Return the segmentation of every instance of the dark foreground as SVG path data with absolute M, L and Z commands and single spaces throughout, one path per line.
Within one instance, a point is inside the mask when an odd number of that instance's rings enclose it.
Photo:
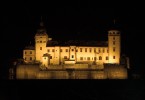
M 0 82 L 0 100 L 33 100 L 35 99 L 42 100 L 81 100 L 79 99 L 84 100 L 145 100 L 145 87 L 144 83 L 145 83 L 143 80 L 6 80 Z

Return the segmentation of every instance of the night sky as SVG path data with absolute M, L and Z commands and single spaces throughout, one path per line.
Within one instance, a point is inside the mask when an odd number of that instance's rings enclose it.
M 41 16 L 43 17 L 43 20 L 47 30 L 48 35 L 53 38 L 53 40 L 90 40 L 107 40 L 107 31 L 112 28 L 113 24 L 113 20 L 116 19 L 115 27 L 121 30 L 122 52 L 120 53 L 127 55 L 130 59 L 131 64 L 131 68 L 135 73 L 139 73 L 144 75 L 145 71 L 145 66 L 144 61 L 145 51 L 144 47 L 145 40 L 144 36 L 145 30 L 144 26 L 145 20 L 144 9 L 142 6 L 132 2 L 123 4 L 118 2 L 111 4 L 106 3 L 101 5 L 95 2 L 79 2 L 79 0 L 76 2 L 62 2 L 61 0 L 58 2 L 41 2 L 31 1 L 8 2 L 5 3 L 1 13 L 2 19 L 1 44 L 2 42 L 1 51 L 1 58 L 2 58 L 1 62 L 2 66 L 0 66 L 0 79 L 7 79 L 7 75 L 9 66 L 12 59 L 17 58 L 22 58 L 22 51 L 25 46 L 29 45 L 30 41 L 34 44 L 34 36 L 39 25 Z M 42 83 L 37 81 L 33 81 L 29 83 L 25 82 L 24 85 L 21 81 L 14 83 L 9 81 L 7 82 L 0 82 L 7 85 L 0 85 L 0 92 L 2 92 L 2 95 L 0 95 L 0 99 L 5 100 L 13 99 L 18 100 L 25 100 L 29 98 L 33 99 L 38 97 L 40 98 L 42 97 L 46 100 L 51 99 L 55 99 L 57 96 L 61 99 L 65 99 L 69 100 L 70 98 L 74 100 L 79 99 L 92 100 L 97 99 L 95 100 L 114 99 L 119 98 L 119 100 L 144 100 L 144 94 L 145 88 L 142 82 L 134 81 L 125 81 L 125 83 L 121 81 L 116 82 L 88 81 L 84 81 L 79 83 L 71 81 L 64 82 L 53 81 L 57 85 L 53 85 L 52 81 L 46 81 Z M 81 88 L 77 88 L 78 85 Z M 59 94 L 54 96 L 53 94 Z M 46 90 L 47 92 L 42 91 Z M 121 83 L 121 85 L 118 84 Z

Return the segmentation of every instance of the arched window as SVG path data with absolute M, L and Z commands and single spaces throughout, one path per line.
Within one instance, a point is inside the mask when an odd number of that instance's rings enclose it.
M 103 57 L 99 56 L 99 60 L 102 60 L 102 58 Z

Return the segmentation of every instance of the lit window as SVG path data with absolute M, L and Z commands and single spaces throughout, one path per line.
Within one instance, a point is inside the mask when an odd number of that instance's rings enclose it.
M 40 50 L 42 50 L 42 47 L 40 47 Z
M 113 59 L 115 59 L 115 56 L 113 56 Z
M 82 52 L 82 48 L 80 48 L 80 52 Z
M 85 48 L 85 52 L 87 52 L 87 48 Z
M 99 60 L 102 60 L 102 58 L 103 57 L 99 56 Z
M 83 57 L 80 57 L 80 60 L 83 60 Z

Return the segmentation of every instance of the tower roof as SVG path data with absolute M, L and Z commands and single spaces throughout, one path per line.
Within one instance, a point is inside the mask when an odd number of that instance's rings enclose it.
M 118 22 L 117 24 L 117 20 L 115 18 L 108 29 L 109 30 L 116 30 L 120 31 L 120 27 Z
M 41 18 L 39 29 L 38 27 L 36 35 L 46 35 L 46 29 L 44 25 L 44 23 L 42 19 L 42 15 Z

